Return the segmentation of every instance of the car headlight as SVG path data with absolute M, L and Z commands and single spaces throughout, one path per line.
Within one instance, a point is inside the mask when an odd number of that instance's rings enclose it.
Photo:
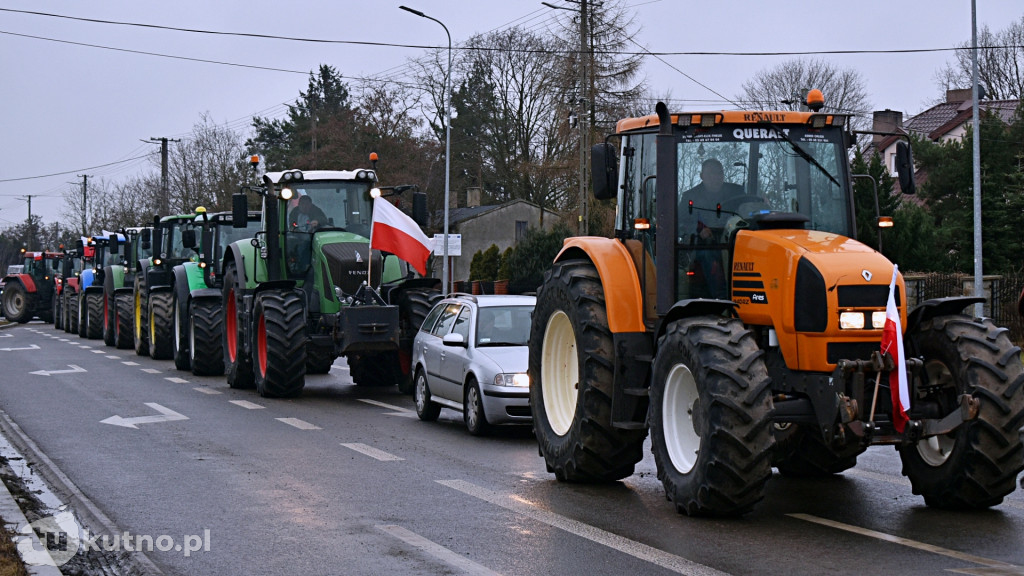
M 496 386 L 517 387 L 529 387 L 529 378 L 528 374 L 520 373 L 514 374 L 497 374 L 494 382 Z

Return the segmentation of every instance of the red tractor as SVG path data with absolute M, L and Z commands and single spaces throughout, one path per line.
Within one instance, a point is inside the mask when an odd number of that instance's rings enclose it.
M 20 273 L 9 274 L 3 278 L 2 310 L 5 316 L 10 322 L 26 323 L 37 316 L 47 323 L 52 322 L 52 303 L 55 287 L 54 277 L 59 273 L 60 264 L 63 254 L 55 252 L 23 252 L 23 267 Z

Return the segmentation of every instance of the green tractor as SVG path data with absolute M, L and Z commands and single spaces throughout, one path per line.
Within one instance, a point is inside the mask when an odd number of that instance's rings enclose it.
M 260 212 L 249 212 L 241 226 L 235 226 L 232 212 L 209 214 L 200 206 L 193 224 L 200 230 L 198 262 L 187 261 L 174 267 L 174 329 L 173 352 L 176 368 L 180 370 L 190 370 L 197 375 L 221 375 L 225 371 L 222 345 L 224 324 L 222 306 L 223 272 L 222 267 L 227 247 L 235 242 L 252 239 L 260 229 Z M 197 249 L 195 234 L 184 234 L 185 248 Z
M 133 294 L 135 278 L 138 273 L 140 261 L 151 257 L 151 246 L 149 241 L 142 241 L 142 227 L 133 227 L 122 230 L 116 237 L 118 242 L 113 243 L 114 234 L 108 236 L 111 240 L 109 245 L 110 255 L 103 267 L 104 313 L 103 338 L 106 345 L 122 349 L 132 348 L 134 343 L 133 334 Z
M 196 214 L 180 214 L 156 219 L 151 233 L 152 249 L 152 258 L 139 260 L 139 271 L 134 282 L 134 348 L 138 355 L 148 355 L 155 359 L 171 359 L 173 355 L 174 321 L 174 282 L 173 267 L 195 258 L 194 250 L 185 247 L 186 237 L 194 237 L 193 222 Z M 146 242 L 147 230 L 142 230 L 142 241 Z
M 349 171 L 290 171 L 265 173 L 261 185 L 247 188 L 263 196 L 263 228 L 252 241 L 235 242 L 226 250 L 223 267 L 224 355 L 228 384 L 235 388 L 255 386 L 261 395 L 289 397 L 301 394 L 307 373 L 327 373 L 337 356 L 346 356 L 353 381 L 358 385 L 397 385 L 406 393 L 410 392 L 409 361 L 413 337 L 432 305 L 440 297 L 437 279 L 416 277 L 409 265 L 395 256 L 370 249 L 373 203 L 372 191 L 379 195 L 375 170 L 360 169 Z M 235 195 L 233 208 L 235 226 L 245 222 L 248 201 L 244 192 Z M 415 219 L 420 224 L 426 220 L 425 195 L 415 192 L 413 200 Z M 414 186 L 387 188 L 391 194 L 398 194 Z

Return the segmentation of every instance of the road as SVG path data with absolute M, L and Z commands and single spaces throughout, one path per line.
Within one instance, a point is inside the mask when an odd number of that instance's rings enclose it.
M 325 376 L 309 376 L 303 396 L 288 400 L 263 399 L 250 390 L 231 390 L 222 379 L 175 371 L 172 362 L 154 360 L 73 337 L 42 323 L 0 329 L 0 409 L 118 531 L 193 546 L 202 535 L 202 547 L 186 556 L 180 548 L 145 552 L 155 569 L 167 574 L 522 574 L 599 575 L 646 574 L 926 574 L 931 573 L 1024 574 L 1024 494 L 1017 490 L 1000 506 L 984 512 L 960 513 L 928 509 L 900 474 L 899 458 L 891 447 L 875 447 L 860 457 L 859 466 L 835 478 L 806 480 L 773 476 L 764 502 L 741 519 L 694 519 L 679 515 L 666 500 L 648 449 L 634 476 L 613 485 L 560 484 L 546 471 L 530 429 L 503 429 L 488 438 L 470 437 L 456 413 L 445 410 L 437 424 L 417 420 L 411 399 L 393 388 L 354 387 L 342 360 Z

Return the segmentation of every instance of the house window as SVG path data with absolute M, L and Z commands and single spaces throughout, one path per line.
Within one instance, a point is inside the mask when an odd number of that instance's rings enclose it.
M 516 243 L 519 243 L 527 231 L 528 226 L 528 221 L 515 221 L 515 239 Z

